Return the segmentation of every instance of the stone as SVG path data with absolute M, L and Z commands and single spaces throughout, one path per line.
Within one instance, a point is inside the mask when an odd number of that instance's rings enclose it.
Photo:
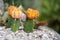
M 25 22 L 26 20 L 26 16 L 23 12 L 22 15 L 21 21 Z
M 0 15 L 2 15 L 4 11 L 3 8 L 4 10 L 4 5 L 3 0 L 0 0 Z

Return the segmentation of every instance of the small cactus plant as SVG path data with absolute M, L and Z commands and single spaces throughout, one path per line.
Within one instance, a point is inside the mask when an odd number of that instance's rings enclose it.
M 14 32 L 19 29 L 20 25 L 20 20 L 22 12 L 20 9 L 14 6 L 9 6 L 8 8 L 8 12 L 9 16 L 7 25 L 6 26 L 7 28 L 10 27 L 12 28 L 12 32 L 13 30 Z
M 29 8 L 28 9 L 26 12 L 27 18 L 26 22 L 24 26 L 24 31 L 27 32 L 33 32 L 33 31 L 35 24 L 34 20 L 39 16 L 39 12 L 36 10 Z

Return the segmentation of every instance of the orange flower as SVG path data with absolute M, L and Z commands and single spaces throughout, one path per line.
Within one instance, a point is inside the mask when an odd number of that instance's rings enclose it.
M 29 19 L 36 19 L 39 15 L 39 11 L 38 10 L 34 10 L 30 8 L 28 8 L 28 11 L 27 9 L 26 14 Z
M 14 18 L 19 18 L 17 19 L 21 18 L 22 12 L 20 9 L 14 6 L 10 6 L 9 5 L 8 10 L 9 15 L 13 17 Z

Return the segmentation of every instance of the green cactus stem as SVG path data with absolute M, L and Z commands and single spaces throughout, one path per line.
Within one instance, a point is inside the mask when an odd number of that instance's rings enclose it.
M 13 23 L 11 27 L 13 32 L 15 32 L 19 29 L 20 25 L 21 24 L 19 19 L 14 19 Z
M 21 24 L 19 19 L 15 19 L 10 16 L 9 15 L 8 23 L 7 21 L 6 28 L 11 28 L 13 32 L 15 32 L 19 29 L 20 25 Z
M 24 31 L 28 33 L 31 32 L 33 32 L 34 28 L 34 21 L 29 19 L 25 22 L 24 27 Z

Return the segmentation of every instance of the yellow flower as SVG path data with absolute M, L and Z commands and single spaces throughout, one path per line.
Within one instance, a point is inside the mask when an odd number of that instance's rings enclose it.
M 37 10 L 33 10 L 35 9 L 28 8 L 28 11 L 27 9 L 26 14 L 29 19 L 36 19 L 39 15 L 39 11 Z
M 22 12 L 20 9 L 14 6 L 10 6 L 9 5 L 8 10 L 9 15 L 13 17 L 14 18 L 19 18 L 17 19 L 21 18 Z

